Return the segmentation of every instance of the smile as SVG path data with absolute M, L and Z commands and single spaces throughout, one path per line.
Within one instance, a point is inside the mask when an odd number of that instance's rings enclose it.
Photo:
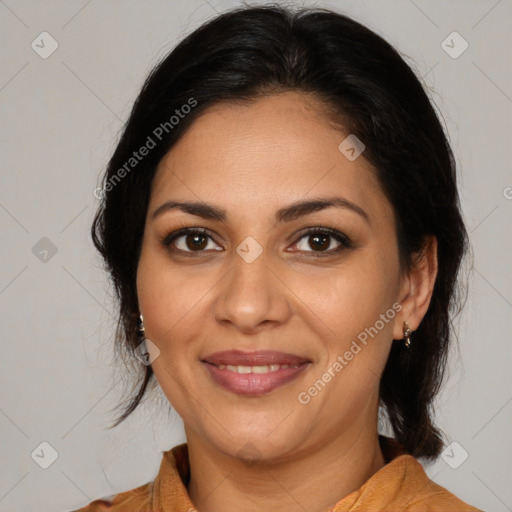
M 244 366 L 240 365 L 240 366 L 220 364 L 215 366 L 220 370 L 226 369 L 228 371 L 235 372 L 241 374 L 246 374 L 253 373 L 262 374 L 271 372 L 275 372 L 281 369 L 294 368 L 298 368 L 300 365 L 276 364 L 266 365 Z
M 263 350 L 251 352 L 247 352 L 236 350 L 230 350 L 211 354 L 202 359 L 201 363 L 206 369 L 213 384 L 238 395 L 253 396 L 259 396 L 267 394 L 299 377 L 312 363 L 309 359 L 297 355 L 270 350 Z

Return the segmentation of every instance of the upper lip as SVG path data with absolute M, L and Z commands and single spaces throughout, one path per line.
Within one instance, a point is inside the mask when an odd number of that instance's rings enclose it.
M 248 352 L 237 350 L 227 350 L 213 353 L 205 357 L 203 360 L 216 366 L 221 364 L 225 365 L 244 366 L 259 366 L 275 364 L 284 365 L 299 365 L 310 361 L 306 358 L 298 356 L 293 354 L 285 353 L 273 350 L 268 350 Z

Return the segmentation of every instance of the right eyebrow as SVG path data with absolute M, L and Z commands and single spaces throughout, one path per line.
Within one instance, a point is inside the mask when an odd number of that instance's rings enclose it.
M 202 202 L 191 202 L 187 201 L 183 202 L 175 201 L 167 201 L 158 207 L 152 214 L 152 219 L 154 219 L 165 212 L 175 209 L 210 220 L 226 221 L 227 216 L 225 210 L 210 204 Z

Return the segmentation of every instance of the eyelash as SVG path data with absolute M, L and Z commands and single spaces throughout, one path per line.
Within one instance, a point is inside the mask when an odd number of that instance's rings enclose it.
M 333 254 L 337 254 L 343 250 L 353 248 L 353 243 L 346 235 L 332 228 L 320 227 L 309 228 L 302 232 L 293 245 L 297 244 L 301 240 L 306 237 L 318 234 L 329 236 L 335 239 L 340 245 L 336 249 L 328 251 L 298 251 L 300 252 L 307 253 L 314 257 L 332 256 Z M 182 228 L 167 235 L 160 240 L 163 246 L 167 248 L 178 238 L 185 235 L 201 235 L 211 239 L 216 243 L 209 231 L 204 228 L 195 228 L 190 227 L 186 228 Z M 175 252 L 188 256 L 193 256 L 197 253 L 207 253 L 203 250 L 193 251 L 184 251 L 179 249 Z

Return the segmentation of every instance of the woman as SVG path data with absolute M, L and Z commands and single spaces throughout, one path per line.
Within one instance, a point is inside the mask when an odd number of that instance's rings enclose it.
M 156 381 L 184 422 L 187 443 L 165 452 L 156 480 L 108 500 L 96 500 L 81 511 L 316 511 L 477 511 L 429 479 L 417 459 L 436 459 L 444 444 L 432 418 L 432 405 L 441 381 L 450 338 L 450 312 L 456 308 L 457 273 L 468 242 L 460 212 L 452 152 L 436 115 L 417 77 L 388 43 L 350 18 L 325 10 L 294 11 L 271 6 L 233 10 L 203 25 L 177 46 L 151 73 L 143 87 L 104 177 L 102 201 L 91 232 L 115 284 L 120 310 L 118 338 L 140 366 L 140 388 L 115 424 L 125 420 Z M 378 435 L 379 406 L 387 416 L 394 438 Z

